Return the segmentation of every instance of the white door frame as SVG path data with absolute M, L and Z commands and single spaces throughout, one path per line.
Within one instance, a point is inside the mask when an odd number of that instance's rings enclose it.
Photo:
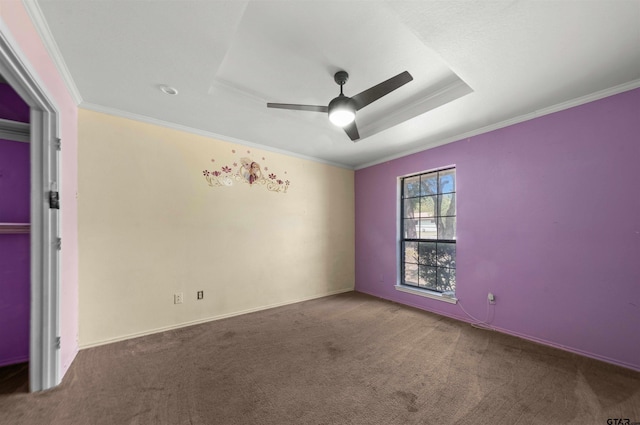
M 0 19 L 0 72 L 9 84 L 31 108 L 30 123 L 31 201 L 31 282 L 29 380 L 30 391 L 38 391 L 52 388 L 60 383 L 59 283 L 60 264 L 59 245 L 60 223 L 59 210 L 49 209 L 49 190 L 60 191 L 59 172 L 59 118 L 58 109 L 42 82 L 26 60 L 1 17 Z

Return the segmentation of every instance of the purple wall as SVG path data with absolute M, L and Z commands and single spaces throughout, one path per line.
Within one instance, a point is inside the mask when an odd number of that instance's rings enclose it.
M 0 366 L 26 361 L 29 357 L 30 290 L 30 234 L 4 234 L 0 233 Z M 0 223 L 28 223 L 30 219 L 30 175 L 29 156 L 30 152 L 28 143 L 0 140 Z
M 0 118 L 15 121 L 26 123 L 30 122 L 30 108 L 8 84 L 4 83 L 0 83 Z
M 470 322 L 460 306 L 397 291 L 394 287 L 398 273 L 397 256 L 397 177 L 408 174 L 455 164 L 457 172 L 457 297 L 467 312 L 481 320 L 488 314 L 495 329 L 634 369 L 640 369 L 640 88 L 607 98 L 357 171 L 355 176 L 356 210 L 356 290 Z M 486 302 L 488 291 L 496 295 L 496 305 L 490 306 Z
M 30 234 L 4 234 L 0 233 L 0 366 L 27 361 L 29 356 L 30 290 Z M 0 223 L 30 223 L 30 152 L 28 143 L 0 140 Z M 8 84 L 0 82 L 0 118 L 15 121 L 29 123 L 30 108 Z

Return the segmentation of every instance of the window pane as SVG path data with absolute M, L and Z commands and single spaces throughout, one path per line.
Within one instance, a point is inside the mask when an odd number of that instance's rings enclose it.
M 404 279 L 403 283 L 410 285 L 419 286 L 418 275 L 418 264 L 404 263 Z
M 438 210 L 440 216 L 456 216 L 456 204 L 455 193 L 448 193 L 450 194 L 438 195 Z
M 419 259 L 419 264 L 424 265 L 433 266 L 437 266 L 437 247 L 435 242 L 419 242 L 419 254 L 418 252 Z
M 456 245 L 453 243 L 438 243 L 437 250 L 437 265 L 443 267 L 451 268 L 455 268 L 456 262 Z
M 456 204 L 457 198 L 455 169 L 436 171 L 403 179 L 403 197 L 400 204 L 402 211 L 403 239 L 401 243 L 402 255 L 401 270 L 402 284 L 423 288 L 443 293 L 455 295 L 456 279 Z
M 456 239 L 456 231 L 455 227 L 456 223 L 456 217 L 439 217 L 438 220 L 438 239 L 448 239 L 452 240 Z
M 407 263 L 418 263 L 418 243 L 416 242 L 404 242 L 404 261 Z
M 450 292 L 455 292 L 456 280 L 456 269 L 438 268 L 437 285 L 437 290 L 443 292 L 452 291 Z
M 422 219 L 419 223 L 419 239 L 437 239 L 437 231 L 435 219 Z
M 439 172 L 440 177 L 439 180 L 440 182 L 439 193 L 446 193 L 455 192 L 456 189 L 455 184 L 455 169 L 452 169 L 443 171 Z
M 412 197 L 416 197 L 420 195 L 420 176 L 416 176 L 414 177 L 404 178 L 404 198 Z
M 419 282 L 418 286 L 430 289 L 436 290 L 437 286 L 436 284 L 437 280 L 437 270 L 435 267 L 423 266 L 419 266 Z
M 403 200 L 403 218 L 419 218 L 420 210 L 421 198 L 411 198 Z
M 420 218 L 432 217 L 436 217 L 436 204 L 437 196 L 426 196 L 420 198 Z
M 417 239 L 418 237 L 419 220 L 415 219 L 405 219 L 403 224 L 404 228 L 404 238 L 407 239 Z
M 426 174 L 421 176 L 421 195 L 433 195 L 437 194 L 437 172 Z

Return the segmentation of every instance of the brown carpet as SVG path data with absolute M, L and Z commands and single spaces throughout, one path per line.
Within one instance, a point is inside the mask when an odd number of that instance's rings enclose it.
M 0 380 L 0 424 L 63 424 L 226 424 L 474 424 L 509 425 L 518 424 L 607 424 L 608 418 L 629 418 L 631 423 L 640 420 L 640 373 L 490 331 L 473 328 L 467 324 L 358 293 L 347 293 L 107 345 L 81 351 L 59 388 L 30 395 L 15 381 Z

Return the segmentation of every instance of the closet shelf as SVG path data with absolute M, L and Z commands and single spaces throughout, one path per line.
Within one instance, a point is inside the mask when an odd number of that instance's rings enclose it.
M 0 223 L 0 234 L 17 234 L 30 233 L 30 223 Z

